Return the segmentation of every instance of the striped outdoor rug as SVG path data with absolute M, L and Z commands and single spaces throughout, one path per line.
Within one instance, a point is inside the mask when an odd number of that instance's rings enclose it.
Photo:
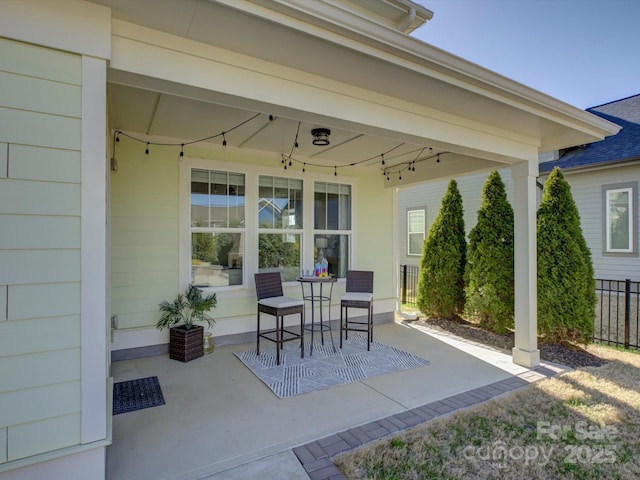
M 325 346 L 318 342 L 314 342 L 313 356 L 308 356 L 310 343 L 305 342 L 305 359 L 300 358 L 299 342 L 289 342 L 281 352 L 281 364 L 276 366 L 275 347 L 268 346 L 268 342 L 261 342 L 261 354 L 257 357 L 255 348 L 244 352 L 234 352 L 237 357 L 263 382 L 280 398 L 284 398 L 362 380 L 387 373 L 396 372 L 426 365 L 429 361 L 404 351 L 375 341 L 371 345 L 371 350 L 367 351 L 366 337 L 358 334 L 351 334 L 348 340 L 343 340 L 343 349 L 337 348 L 335 353 L 330 341 L 325 341 Z

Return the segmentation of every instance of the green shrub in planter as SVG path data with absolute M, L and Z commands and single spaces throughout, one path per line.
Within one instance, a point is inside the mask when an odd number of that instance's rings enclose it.
M 203 342 L 204 328 L 196 323 L 206 322 L 211 327 L 216 321 L 207 313 L 217 306 L 216 293 L 204 297 L 199 288 L 189 285 L 184 293 L 180 293 L 173 302 L 166 301 L 160 302 L 160 310 L 162 314 L 156 325 L 157 329 L 170 328 L 170 343 L 169 348 L 170 358 L 186 362 L 204 355 Z

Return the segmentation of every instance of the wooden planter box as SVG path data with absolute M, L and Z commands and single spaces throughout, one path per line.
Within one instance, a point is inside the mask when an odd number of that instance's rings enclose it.
M 190 329 L 187 330 L 183 325 L 170 328 L 170 334 L 169 353 L 170 359 L 186 362 L 204 356 L 203 339 L 204 327 L 199 325 L 195 325 Z

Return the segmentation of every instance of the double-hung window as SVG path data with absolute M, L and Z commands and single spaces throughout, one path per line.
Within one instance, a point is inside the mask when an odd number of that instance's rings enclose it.
M 245 175 L 241 173 L 200 169 L 191 169 L 190 207 L 191 273 L 191 284 L 202 287 L 216 287 L 243 284 L 243 262 L 245 254 Z
M 423 245 L 425 238 L 425 209 L 413 209 L 407 211 L 407 237 L 408 241 L 407 248 L 407 254 L 411 256 L 421 256 Z
M 314 182 L 314 259 L 327 258 L 329 273 L 340 278 L 345 277 L 349 266 L 350 245 L 352 233 L 351 211 L 352 207 L 352 194 L 350 185 L 324 182 Z
M 258 271 L 280 271 L 283 281 L 294 281 L 300 273 L 301 257 L 301 246 L 303 223 L 303 180 L 260 175 L 258 181 Z
M 635 253 L 635 232 L 636 228 L 635 215 L 635 194 L 636 188 L 635 184 L 621 184 L 613 186 L 603 187 L 604 213 L 605 253 L 618 254 L 622 254 Z

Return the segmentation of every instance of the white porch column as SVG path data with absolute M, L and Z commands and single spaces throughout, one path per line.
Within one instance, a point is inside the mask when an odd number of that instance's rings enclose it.
M 537 347 L 537 254 L 536 231 L 536 181 L 538 174 L 538 166 L 537 161 L 525 161 L 513 165 L 511 169 L 514 182 L 514 215 L 515 243 L 514 247 L 515 275 L 515 346 L 513 350 L 513 363 L 531 368 L 540 364 L 540 353 Z

